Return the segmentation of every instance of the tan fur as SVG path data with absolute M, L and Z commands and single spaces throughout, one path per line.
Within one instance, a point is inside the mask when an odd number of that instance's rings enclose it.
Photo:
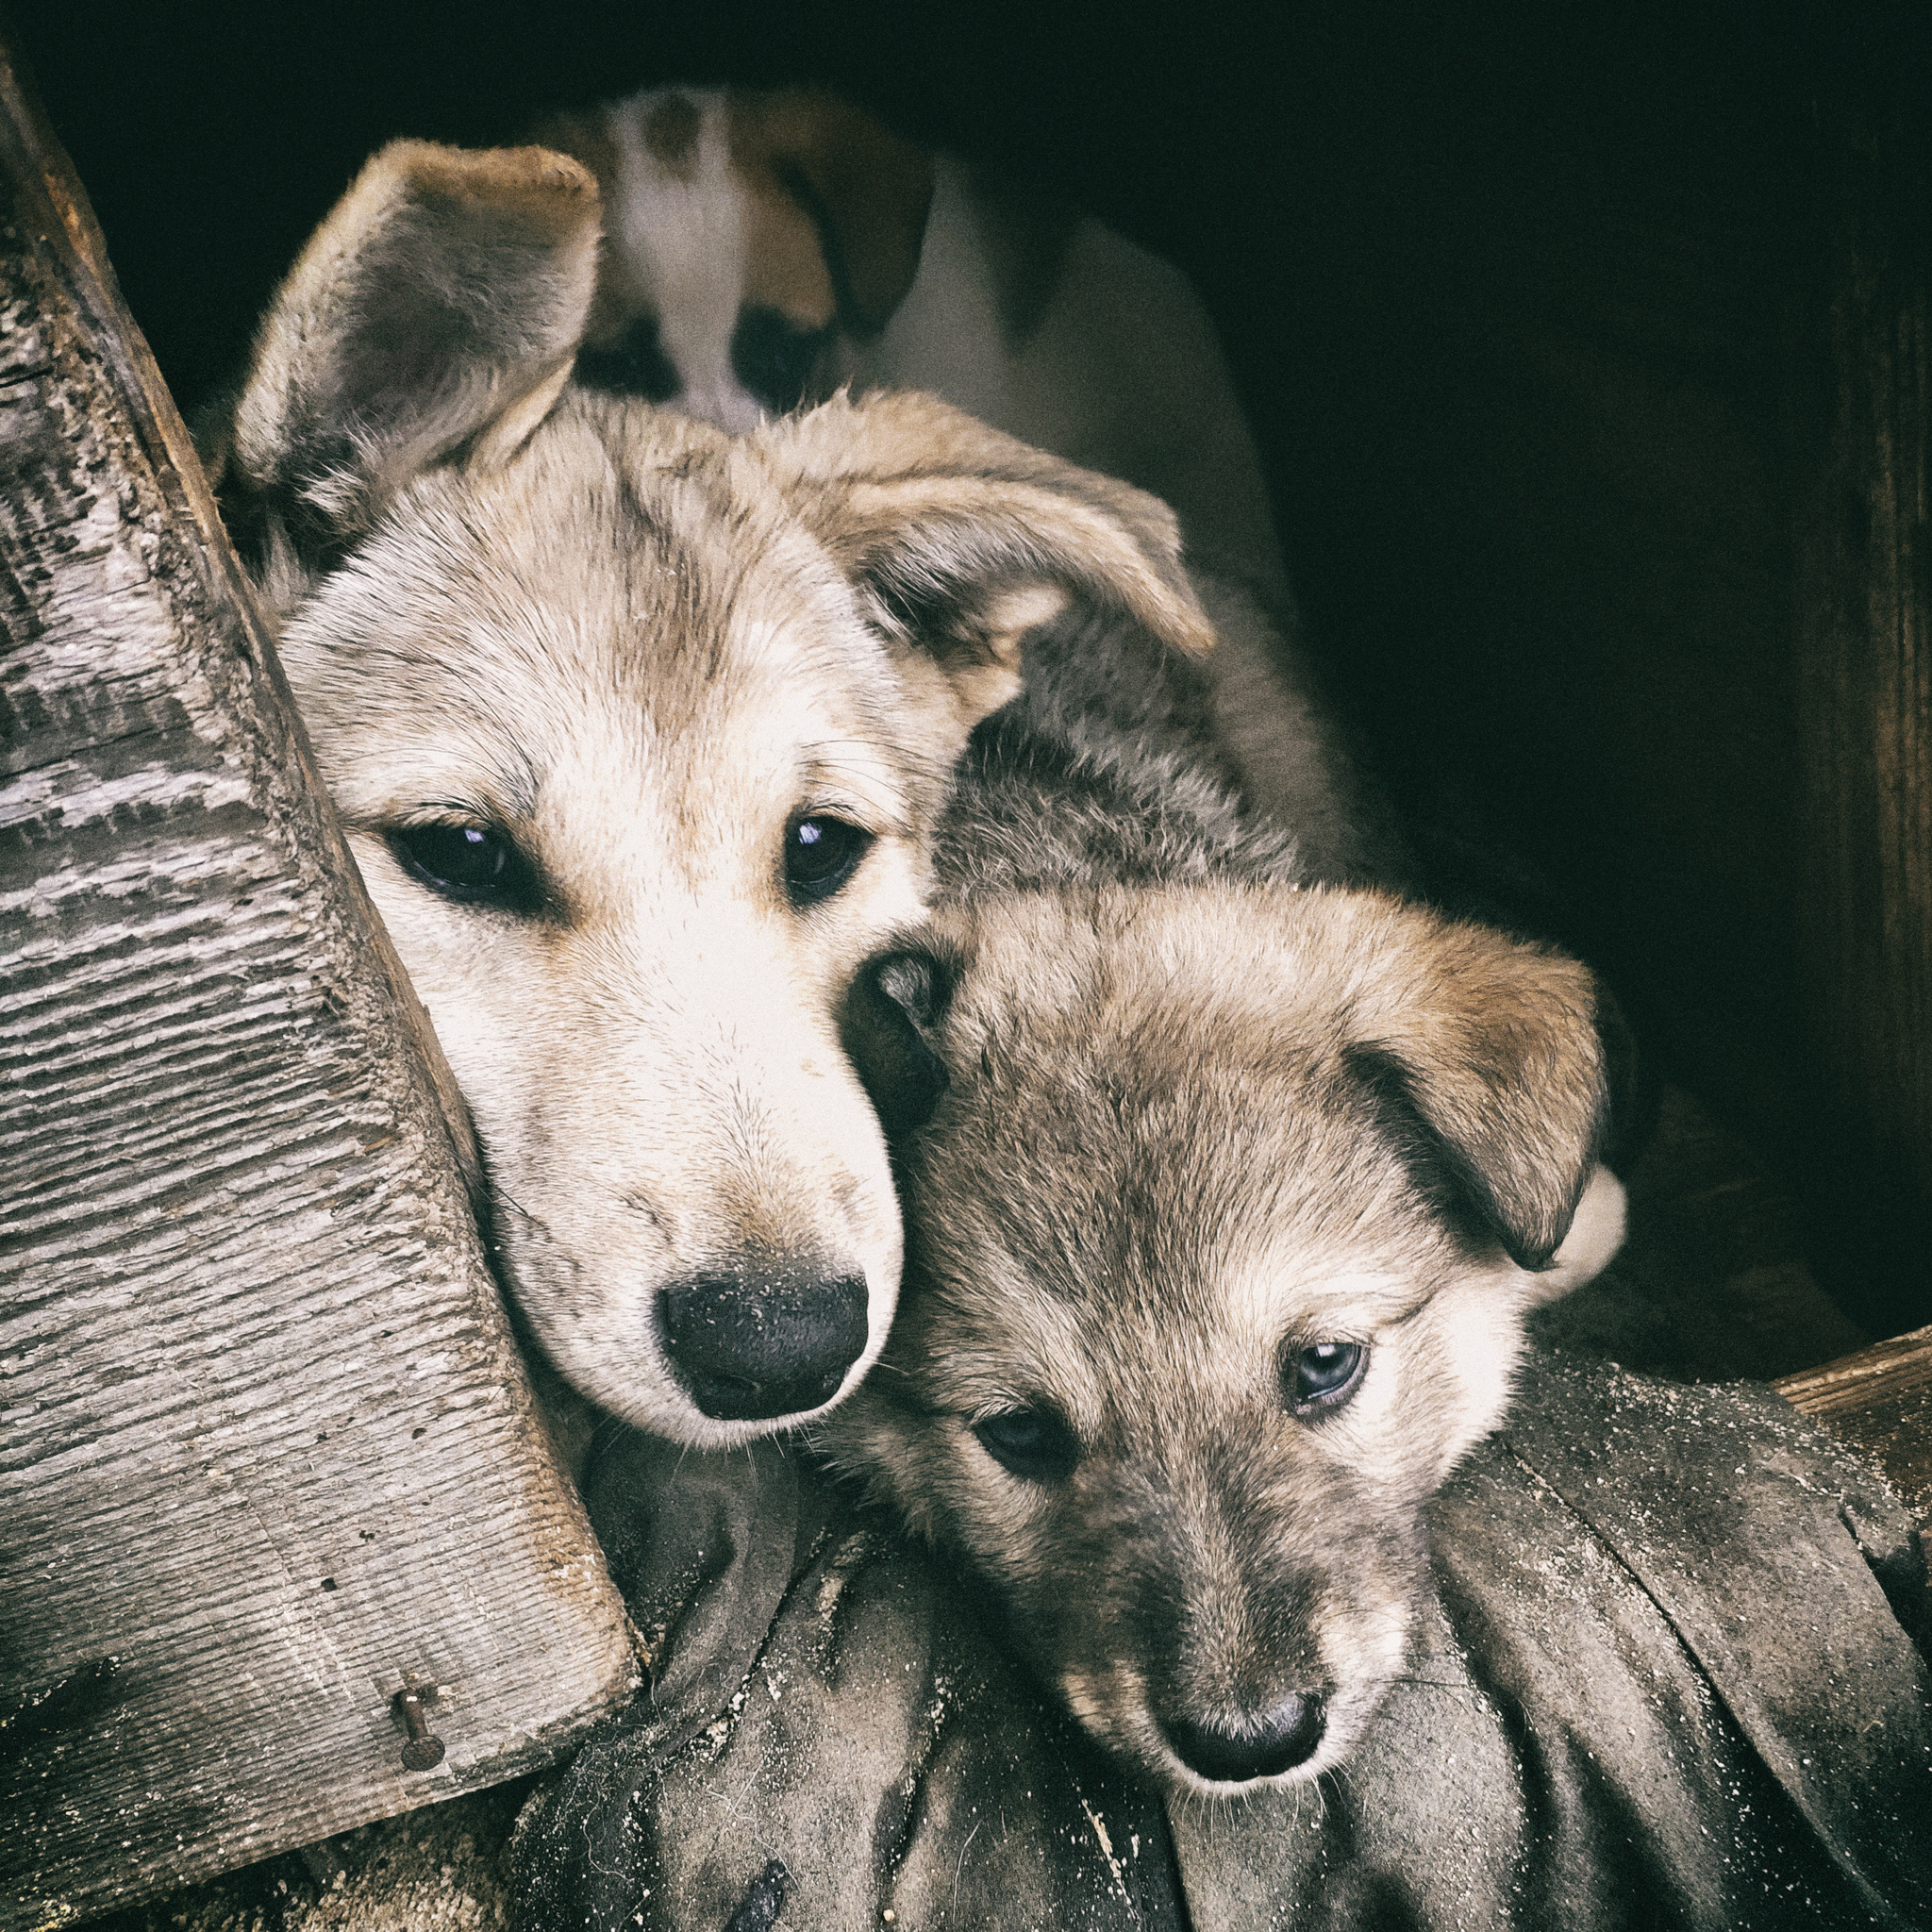
M 729 124 L 731 158 L 762 201 L 801 207 L 810 225 L 824 226 L 817 240 L 822 264 L 829 244 L 844 281 L 845 321 L 862 338 L 876 334 L 898 307 L 917 274 L 934 178 L 933 158 L 897 137 L 872 117 L 829 94 L 812 91 L 782 90 L 769 92 L 727 92 L 721 108 Z M 765 269 L 755 248 L 750 291 L 756 299 Z
M 836 320 L 836 295 L 817 233 L 809 219 L 769 170 L 759 170 L 747 180 L 747 263 L 744 291 L 747 301 L 773 307 L 803 329 L 828 330 Z
M 997 897 L 935 914 L 923 939 L 954 987 L 929 1035 L 952 1082 L 931 1121 L 901 1148 L 908 1229 L 908 1275 L 892 1339 L 873 1378 L 816 1435 L 835 1462 L 866 1477 L 922 1531 L 993 1580 L 1014 1639 L 1097 1739 L 1181 1790 L 1224 1791 L 1244 1780 L 1203 1777 L 1176 1751 L 1176 1726 L 1208 1724 L 1235 1734 L 1292 1695 L 1321 1699 L 1320 1741 L 1277 1780 L 1308 1779 L 1342 1758 L 1402 1666 L 1422 1578 L 1421 1506 L 1504 1412 L 1525 1311 L 1544 1291 L 1511 1247 L 1572 1284 L 1605 1265 L 1621 1234 L 1621 1189 L 1592 1159 L 1604 1092 L 1591 981 L 1583 967 L 1374 893 L 1219 887 Z M 988 1453 L 974 1424 L 1013 1410 L 1057 1413 L 1079 1443 L 1078 1464 L 1055 1481 L 1017 1476 Z M 1284 1364 L 1327 1341 L 1365 1346 L 1368 1365 L 1351 1399 L 1307 1418 L 1284 1403 Z M 1591 1205 L 1565 1242 L 1579 1195 Z
M 282 657 L 369 887 L 429 1013 L 481 1134 L 503 1264 L 541 1345 L 578 1389 L 632 1422 L 695 1442 L 733 1441 L 789 1419 L 721 1420 L 697 1408 L 662 1347 L 660 1296 L 695 1276 L 779 1289 L 804 1273 L 863 1279 L 868 1336 L 848 1385 L 884 1340 L 899 1268 L 899 1221 L 877 1124 L 840 1047 L 840 1005 L 860 959 L 918 911 L 928 891 L 933 830 L 968 730 L 1016 687 L 1019 635 L 1042 611 L 1071 598 L 1115 608 L 1188 648 L 1208 636 L 1180 568 L 1172 516 L 1135 491 L 1045 458 L 921 397 L 837 404 L 740 441 L 698 422 L 556 387 L 589 306 L 596 206 L 582 170 L 541 150 L 480 157 L 402 142 L 375 158 L 299 261 L 267 321 L 240 411 L 223 497 L 278 617 Z M 406 859 L 411 829 L 438 825 L 508 841 L 533 883 L 525 903 L 463 901 L 427 884 Z M 789 826 L 816 814 L 856 824 L 874 839 L 848 882 L 822 904 L 794 904 L 782 867 Z M 899 600 L 918 593 L 916 632 Z
M 1208 668 L 1220 742 L 1249 803 L 1294 828 L 1312 863 L 1337 876 L 1365 877 L 1386 868 L 1388 853 L 1369 852 L 1357 787 L 1331 734 L 1313 728 L 1293 641 L 1296 625 L 1260 462 L 1207 309 L 1182 273 L 1104 225 L 995 171 L 921 153 L 860 110 L 820 91 L 651 91 L 600 108 L 552 136 L 596 169 L 611 208 L 591 342 L 616 344 L 629 326 L 654 324 L 665 356 L 644 358 L 662 386 L 637 391 L 737 430 L 799 397 L 754 393 L 733 360 L 733 329 L 757 306 L 778 311 L 800 330 L 829 331 L 794 368 L 808 401 L 851 387 L 925 390 L 1023 441 L 1158 494 L 1179 513 L 1197 591 L 1214 611 L 1223 642 Z M 702 195 L 668 193 L 641 134 L 671 100 L 695 108 L 708 130 Z M 640 374 L 623 356 L 584 378 L 622 390 Z

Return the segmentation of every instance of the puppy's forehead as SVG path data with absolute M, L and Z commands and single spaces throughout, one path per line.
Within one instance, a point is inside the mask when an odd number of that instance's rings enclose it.
M 560 758 L 643 759 L 658 773 L 726 747 L 741 768 L 836 762 L 864 779 L 862 746 L 898 752 L 897 685 L 885 649 L 860 620 L 848 584 L 779 498 L 756 458 L 716 432 L 631 406 L 583 400 L 546 424 L 519 458 L 493 475 L 439 472 L 415 484 L 373 538 L 291 623 L 289 657 L 306 708 L 344 766 L 359 757 L 357 738 L 416 757 L 441 745 L 466 767 L 541 774 Z
M 794 664 L 829 678 L 838 659 L 874 658 L 877 649 L 858 623 L 849 585 L 791 511 L 755 454 L 718 432 L 634 405 L 583 396 L 546 425 L 517 459 L 492 475 L 443 470 L 425 479 L 392 528 L 378 573 L 391 583 L 408 572 L 406 595 L 435 620 L 513 658 L 533 653 L 589 685 L 603 678 L 634 694 L 724 697 Z
M 1338 1302 L 1382 1294 L 1375 1285 L 1410 1277 L 1419 1224 L 1431 1224 L 1399 1153 L 1380 1135 L 1373 1109 L 1330 1059 L 1313 1054 L 1298 1064 L 1286 1053 L 1257 1068 L 1205 1039 L 1189 1064 L 1167 1068 L 1064 1042 L 1021 1068 L 960 1070 L 916 1162 L 924 1212 L 943 1218 L 949 1247 L 983 1266 L 992 1255 L 1027 1273 L 1041 1292 L 1108 1308 L 1142 1294 L 1158 1308 L 1179 1293 L 1225 1299 L 1235 1283 L 1274 1284 L 1271 1293 Z
M 917 1151 L 914 1173 L 951 1316 L 964 1326 L 998 1327 L 1000 1294 L 982 1300 L 970 1281 L 1007 1274 L 1010 1290 L 1108 1314 L 1127 1313 L 1151 1337 L 1178 1310 L 1191 1328 L 1272 1342 L 1291 1331 L 1370 1327 L 1415 1304 L 1458 1255 L 1369 1088 L 1349 1065 L 1338 1001 L 1307 998 L 1309 960 L 1274 960 L 1254 940 L 1254 909 L 1241 896 L 1177 898 L 1169 908 L 1097 908 L 1046 901 L 955 917 L 971 953 L 942 1032 L 952 1087 Z

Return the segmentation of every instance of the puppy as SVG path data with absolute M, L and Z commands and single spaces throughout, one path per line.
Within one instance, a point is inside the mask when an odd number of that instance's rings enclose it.
M 874 975 L 899 1016 L 864 1059 L 896 1137 L 909 1241 L 899 1317 L 878 1369 L 813 1435 L 823 1452 L 990 1582 L 1015 1643 L 1096 1739 L 1169 1789 L 1204 1794 L 1311 1778 L 1342 1759 L 1401 1670 L 1425 1573 L 1423 1505 L 1503 1414 L 1529 1307 L 1594 1274 L 1621 1241 L 1623 1193 L 1594 1160 L 1607 1103 L 1591 978 L 1578 964 L 1371 891 L 1215 885 L 983 895 L 934 914 L 921 951 L 887 960 Z
M 734 440 L 714 426 L 566 385 L 592 311 L 600 216 L 595 182 L 575 161 L 534 149 L 475 154 L 400 142 L 375 158 L 298 259 L 265 321 L 233 409 L 206 443 L 232 531 L 277 628 L 278 650 L 358 865 L 428 1013 L 481 1139 L 482 1176 L 498 1260 L 541 1349 L 581 1393 L 640 1426 L 687 1442 L 723 1445 L 780 1426 L 834 1400 L 873 1360 L 890 1324 L 900 1262 L 899 1215 L 874 1112 L 841 1049 L 841 1018 L 856 970 L 931 891 L 939 826 L 974 724 L 1014 696 L 1024 640 L 1061 610 L 1076 641 L 1091 626 L 1126 630 L 1151 659 L 1200 650 L 1211 635 L 1180 565 L 1169 512 L 1129 487 L 1084 474 L 918 396 L 841 402 Z M 1028 674 L 1051 681 L 1053 649 L 1026 641 Z
M 584 381 L 675 406 L 738 431 L 843 385 L 926 389 L 1012 435 L 1153 491 L 1175 507 L 1191 543 L 1216 570 L 1273 586 L 1282 574 L 1260 464 L 1208 316 L 1185 275 L 1103 225 L 980 168 L 910 145 L 862 110 L 822 92 L 671 88 L 541 122 L 532 138 L 579 158 L 596 173 L 609 211 L 597 302 L 578 374 Z
M 650 398 L 736 431 L 843 386 L 928 391 L 1019 439 L 1154 492 L 1179 514 L 1193 586 L 1211 614 L 1220 641 L 1207 667 L 1214 736 L 1246 801 L 1290 825 L 1324 871 L 1356 866 L 1360 818 L 1341 818 L 1297 749 L 1309 733 L 1307 674 L 1259 458 L 1208 315 L 1185 275 L 1103 225 L 979 168 L 909 145 L 865 113 L 822 92 L 665 89 L 541 123 L 533 137 L 577 157 L 596 172 L 608 210 L 595 303 L 575 375 L 587 385 Z

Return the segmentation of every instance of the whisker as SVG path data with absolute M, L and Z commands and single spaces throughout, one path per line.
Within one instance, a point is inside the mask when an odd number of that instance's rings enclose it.
M 492 1185 L 495 1193 L 526 1218 L 534 1221 L 536 1218 L 516 1200 L 499 1181 Z

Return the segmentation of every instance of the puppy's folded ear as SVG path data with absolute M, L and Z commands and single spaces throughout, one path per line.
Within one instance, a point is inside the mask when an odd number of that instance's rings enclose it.
M 1165 503 L 1126 484 L 1084 470 L 1002 434 L 928 395 L 888 392 L 855 401 L 841 395 L 817 408 L 767 425 L 754 437 L 795 509 L 858 587 L 879 631 L 938 658 L 971 722 L 997 708 L 1019 691 L 1021 640 L 1076 598 L 1118 611 L 1178 650 L 1198 655 L 1212 646 L 1214 632 L 1183 568 L 1178 524 Z
M 375 154 L 305 248 L 264 319 L 226 441 L 224 492 L 275 519 L 300 554 L 330 551 L 368 528 L 396 491 L 417 473 L 461 451 L 479 463 L 504 459 L 528 438 L 566 380 L 593 293 L 600 206 L 593 176 L 575 159 L 537 147 L 473 152 L 400 140 Z
M 1406 907 L 1399 916 L 1422 923 L 1416 935 L 1366 936 L 1376 948 L 1349 1002 L 1344 1059 L 1375 1096 L 1381 1116 L 1423 1173 L 1436 1177 L 1457 1204 L 1525 1271 L 1551 1268 L 1593 1172 L 1607 1123 L 1607 1093 L 1594 979 L 1581 963 L 1481 928 L 1457 925 Z
M 926 1124 L 951 1082 L 935 1046 L 935 1037 L 954 983 L 954 970 L 944 959 L 926 952 L 898 952 L 872 961 L 854 978 L 841 1019 L 841 1041 L 891 1142 Z

